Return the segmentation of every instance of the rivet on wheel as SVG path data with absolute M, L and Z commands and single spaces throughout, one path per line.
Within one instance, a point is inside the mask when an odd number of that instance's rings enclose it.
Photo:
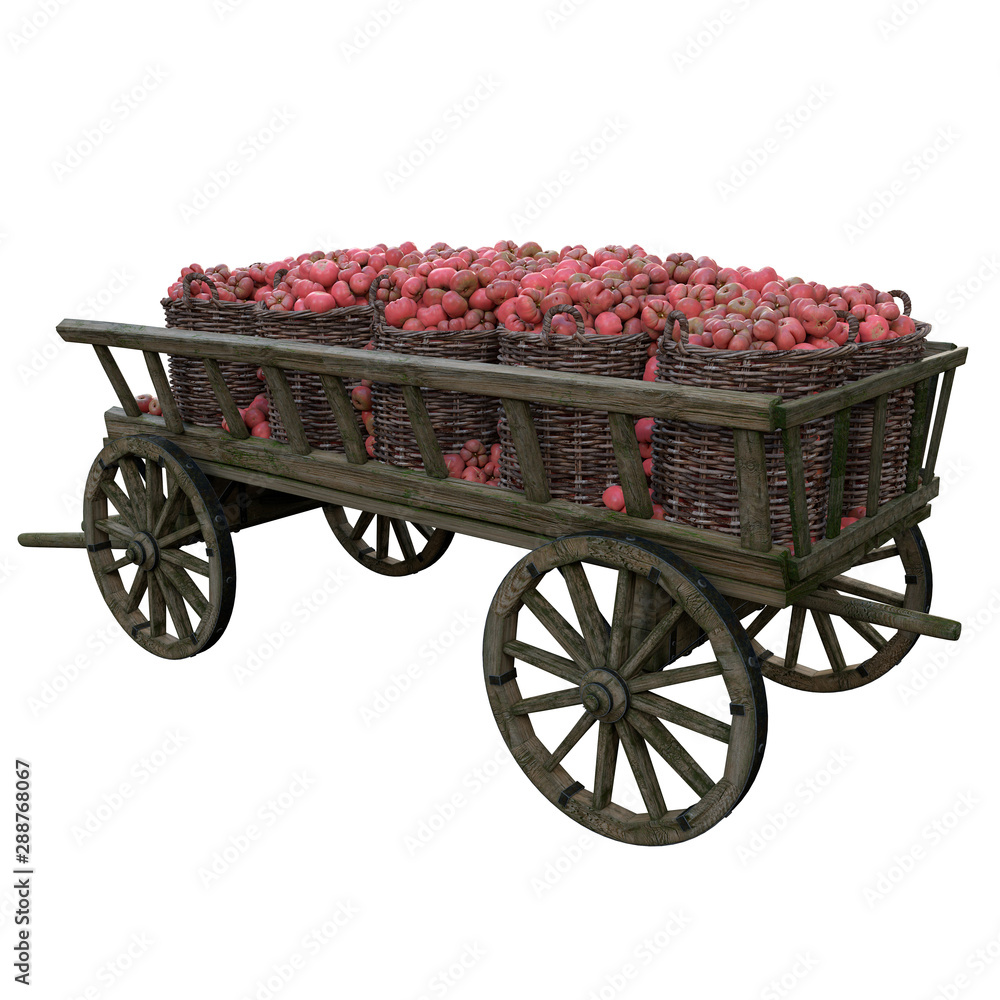
M 227 523 L 226 518 L 222 515 L 216 515 L 215 520 L 216 523 L 221 525 Z

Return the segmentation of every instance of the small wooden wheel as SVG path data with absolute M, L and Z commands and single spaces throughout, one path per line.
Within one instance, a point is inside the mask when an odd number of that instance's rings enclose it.
M 659 845 L 691 839 L 724 818 L 744 795 L 758 771 L 766 739 L 766 702 L 763 683 L 750 643 L 730 608 L 703 576 L 668 551 L 635 538 L 590 534 L 564 537 L 532 551 L 515 566 L 498 589 L 488 614 L 484 642 L 484 672 L 490 704 L 504 740 L 528 777 L 556 807 L 595 833 L 630 844 Z M 688 616 L 709 636 L 711 662 L 659 669 L 668 659 L 663 647 L 683 615 Z M 628 766 L 618 766 L 620 743 Z M 669 686 L 670 699 L 653 692 Z M 553 677 L 565 682 L 553 691 Z
M 746 627 L 759 658 L 764 676 L 781 684 L 803 690 L 825 692 L 847 690 L 870 683 L 897 665 L 916 643 L 919 634 L 900 630 L 893 633 L 881 627 L 794 605 L 785 611 L 757 605 L 758 613 Z M 869 553 L 849 574 L 836 577 L 823 589 L 907 609 L 929 613 L 932 593 L 932 569 L 927 547 L 918 526 L 899 533 L 891 542 Z M 804 643 L 819 643 L 809 654 L 825 659 L 830 666 L 816 670 L 800 662 Z M 811 618 L 813 631 L 806 627 Z
M 323 508 L 328 522 L 336 538 L 353 558 L 367 568 L 383 575 L 399 577 L 414 574 L 429 567 L 443 555 L 451 543 L 455 533 L 385 515 L 378 515 L 364 511 L 349 511 L 342 506 L 328 505 Z M 374 520 L 374 546 L 364 539 Z
M 142 648 L 164 658 L 177 659 L 195 655 L 215 644 L 229 622 L 235 597 L 235 559 L 229 527 L 212 487 L 194 461 L 172 442 L 156 436 L 137 436 L 118 439 L 105 447 L 94 462 L 84 491 L 83 526 L 90 562 L 102 594 L 118 622 Z M 109 515 L 109 502 L 117 513 Z

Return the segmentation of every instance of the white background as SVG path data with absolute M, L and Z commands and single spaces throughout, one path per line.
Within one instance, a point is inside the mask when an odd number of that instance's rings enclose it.
M 2 550 L 4 660 L 0 760 L 28 757 L 34 769 L 34 984 L 40 997 L 593 996 L 950 996 L 995 997 L 1000 979 L 996 833 L 997 586 L 994 338 L 997 236 L 995 7 L 966 1 L 812 4 L 782 0 L 704 4 L 415 0 L 365 4 L 182 0 L 160 7 L 114 0 L 20 0 L 3 6 L 0 85 L 6 97 L 0 249 L 4 280 L 3 424 L 7 437 Z M 174 664 L 143 654 L 120 632 L 100 598 L 83 553 L 18 549 L 17 531 L 77 529 L 81 483 L 101 444 L 103 410 L 116 402 L 91 351 L 59 342 L 53 328 L 64 315 L 160 324 L 160 296 L 186 262 L 242 264 L 310 250 L 401 241 L 491 244 L 501 238 L 683 250 L 823 281 L 907 288 L 937 337 L 972 346 L 972 362 L 958 374 L 939 470 L 945 483 L 925 532 L 936 567 L 935 611 L 966 623 L 958 646 L 926 638 L 890 676 L 852 694 L 817 696 L 768 685 L 772 735 L 757 784 L 730 818 L 690 844 L 650 851 L 597 840 L 549 806 L 506 754 L 483 693 L 480 646 L 485 609 L 519 551 L 459 537 L 438 567 L 408 580 L 379 579 L 349 561 L 316 511 L 236 537 L 240 597 L 228 633 L 207 655 Z M 205 886 L 198 873 L 304 772 L 310 787 L 219 880 Z M 2 870 L 13 867 L 10 772 L 0 783 Z M 132 793 L 93 836 L 73 833 L 125 782 Z M 463 804 L 424 847 L 409 842 L 456 792 Z M 4 981 L 11 977 L 12 892 L 0 886 Z M 143 763 L 174 734 L 180 745 L 146 781 Z M 368 726 L 360 713 L 388 692 L 396 700 Z M 414 663 L 420 675 L 402 694 L 393 678 Z

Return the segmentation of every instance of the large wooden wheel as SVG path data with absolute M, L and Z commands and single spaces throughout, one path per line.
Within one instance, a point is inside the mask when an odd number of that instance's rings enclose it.
M 419 572 L 434 564 L 446 551 L 454 536 L 452 532 L 399 518 L 363 511 L 351 511 L 341 506 L 329 505 L 324 507 L 325 516 L 337 540 L 353 558 L 368 569 L 386 576 L 404 576 Z
M 659 845 L 691 839 L 724 818 L 747 791 L 759 768 L 766 739 L 766 701 L 761 676 L 748 639 L 728 605 L 701 575 L 671 553 L 638 539 L 588 534 L 562 538 L 532 551 L 513 568 L 498 590 L 489 611 L 484 638 L 484 666 L 487 691 L 498 726 L 515 759 L 547 799 L 577 822 L 603 836 L 632 844 Z M 710 662 L 661 669 L 670 654 L 663 648 L 684 614 L 708 635 Z M 670 699 L 655 692 L 669 687 Z
M 121 438 L 105 447 L 96 459 L 86 483 L 83 510 L 84 535 L 91 566 L 104 599 L 122 628 L 146 651 L 174 660 L 198 654 L 216 642 L 228 624 L 235 597 L 235 559 L 229 527 L 215 494 L 201 470 L 177 445 L 156 435 Z
M 847 690 L 870 683 L 899 663 L 919 639 L 918 633 L 884 628 L 795 605 L 782 611 L 772 607 L 761 607 L 746 626 L 765 677 L 800 690 L 823 692 Z M 892 541 L 871 552 L 846 575 L 834 577 L 823 590 L 926 613 L 930 610 L 932 591 L 932 568 L 926 545 L 918 526 L 896 534 Z M 808 653 L 819 666 L 807 666 L 802 660 L 810 640 L 813 647 Z

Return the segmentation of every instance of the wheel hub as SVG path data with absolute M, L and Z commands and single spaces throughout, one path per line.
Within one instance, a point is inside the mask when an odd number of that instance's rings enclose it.
M 155 569 L 159 561 L 159 550 L 154 537 L 147 532 L 143 531 L 135 534 L 126 548 L 126 552 L 136 566 L 148 571 Z
M 629 707 L 629 692 L 627 684 L 616 672 L 602 668 L 588 672 L 581 685 L 581 701 L 586 711 L 600 721 L 610 723 L 620 720 Z

